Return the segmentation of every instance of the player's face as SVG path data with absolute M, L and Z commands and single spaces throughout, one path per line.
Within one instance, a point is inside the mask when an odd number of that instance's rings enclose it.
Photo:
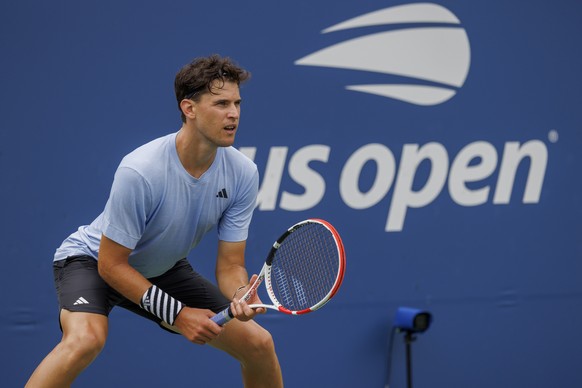
M 201 96 L 199 101 L 195 105 L 195 114 L 194 122 L 201 137 L 210 143 L 218 147 L 224 147 L 231 146 L 234 142 L 235 136 L 239 122 L 240 116 L 240 109 L 241 99 L 238 85 L 233 82 L 225 82 L 215 81 L 212 90 L 213 93 L 206 93 Z

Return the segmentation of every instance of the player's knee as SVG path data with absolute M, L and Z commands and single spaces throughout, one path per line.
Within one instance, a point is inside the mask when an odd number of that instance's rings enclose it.
M 90 361 L 94 359 L 101 351 L 104 348 L 106 340 L 106 335 L 100 331 L 90 329 L 80 333 L 71 334 L 64 337 L 62 342 L 65 348 L 72 358 L 79 360 Z
M 248 345 L 246 355 L 245 355 L 247 359 L 256 360 L 262 359 L 262 358 L 275 353 L 275 347 L 273 338 L 270 333 L 266 330 L 262 329 L 255 334 L 250 340 Z

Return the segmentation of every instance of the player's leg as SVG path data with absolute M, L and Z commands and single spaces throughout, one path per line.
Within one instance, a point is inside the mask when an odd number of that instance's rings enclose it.
M 27 388 L 46 387 L 69 387 L 77 376 L 95 359 L 102 349 L 106 340 L 108 328 L 108 318 L 104 315 L 80 312 L 72 312 L 63 309 L 60 316 L 63 333 L 61 341 L 44 359 L 39 365 L 31 376 L 26 386 Z
M 237 359 L 241 364 L 243 379 L 246 387 L 267 387 L 271 388 L 282 387 L 281 371 L 272 338 L 269 332 L 253 321 L 245 322 L 234 320 L 227 324 L 224 331 L 214 340 L 209 344 L 228 353 Z M 162 276 L 150 279 L 155 284 L 183 303 L 191 307 L 209 309 L 216 312 L 223 310 L 230 302 L 215 285 L 194 271 L 187 260 L 181 260 L 170 270 Z M 135 310 L 135 306 L 119 304 L 121 306 Z M 173 330 L 162 323 L 158 321 L 162 327 Z M 134 312 L 143 315 L 143 310 Z
M 237 359 L 240 363 L 245 387 L 261 387 L 270 388 L 283 387 L 282 374 L 277 355 L 276 355 L 274 342 L 270 333 L 259 325 L 254 321 L 243 322 L 236 320 L 231 320 L 225 327 L 222 333 L 209 344 L 228 353 Z
M 108 315 L 113 306 L 116 294 L 101 278 L 98 273 L 96 260 L 86 256 L 79 256 L 56 262 L 53 266 L 55 283 L 60 307 L 60 324 L 63 335 L 61 341 L 45 358 L 30 377 L 27 387 L 67 387 L 95 358 L 104 346 L 108 330 Z

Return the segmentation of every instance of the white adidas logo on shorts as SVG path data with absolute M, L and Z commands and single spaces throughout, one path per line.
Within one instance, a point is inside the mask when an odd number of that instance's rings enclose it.
M 73 305 L 89 304 L 89 303 L 85 298 L 81 297 L 79 297 Z

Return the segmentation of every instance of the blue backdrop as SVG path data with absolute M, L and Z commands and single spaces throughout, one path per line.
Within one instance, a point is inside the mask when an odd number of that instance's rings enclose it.
M 261 192 L 248 243 L 248 267 L 258 269 L 273 239 L 287 226 L 308 216 L 329 219 L 343 235 L 349 265 L 344 284 L 336 298 L 318 313 L 294 318 L 271 313 L 259 319 L 274 335 L 287 387 L 383 387 L 391 353 L 392 387 L 405 387 L 405 359 L 403 337 L 397 334 L 390 353 L 388 341 L 394 314 L 399 305 L 426 309 L 434 315 L 433 325 L 413 345 L 414 384 L 418 387 L 582 387 L 581 361 L 582 243 L 581 125 L 580 94 L 582 4 L 574 0 L 488 1 L 419 3 L 381 0 L 345 1 L 240 2 L 72 1 L 7 0 L 0 3 L 0 197 L 3 209 L 0 356 L 2 386 L 19 387 L 60 338 L 51 266 L 53 251 L 78 225 L 88 223 L 103 209 L 115 168 L 124 155 L 144 142 L 179 129 L 180 120 L 173 94 L 173 75 L 193 57 L 215 53 L 230 56 L 253 73 L 253 79 L 242 88 L 243 112 L 236 146 L 257 162 L 261 176 Z M 112 313 L 109 340 L 103 353 L 78 380 L 78 387 L 121 387 L 210 386 L 219 377 L 226 386 L 240 386 L 238 365 L 211 347 L 198 347 L 118 308 Z M 216 238 L 210 234 L 190 257 L 195 268 L 212 277 Z

